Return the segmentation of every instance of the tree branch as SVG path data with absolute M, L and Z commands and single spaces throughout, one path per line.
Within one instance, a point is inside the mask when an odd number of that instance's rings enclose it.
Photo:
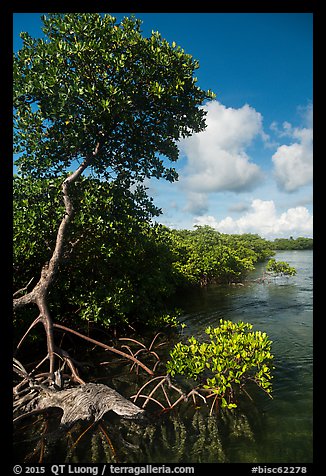
M 103 348 L 112 352 L 120 355 L 128 359 L 129 360 L 131 360 L 141 367 L 150 375 L 154 375 L 153 371 L 151 370 L 144 364 L 140 361 L 131 355 L 107 345 L 101 342 L 84 335 L 78 332 L 60 324 L 53 324 L 54 327 L 72 333 L 77 336 L 90 342 Z
M 65 179 L 62 184 L 63 201 L 65 208 L 65 212 L 58 229 L 55 246 L 52 256 L 49 262 L 42 267 L 40 279 L 31 292 L 18 298 L 14 298 L 18 293 L 17 291 L 14 295 L 13 306 L 14 310 L 32 303 L 36 304 L 40 312 L 39 316 L 32 324 L 19 343 L 19 346 L 32 327 L 40 321 L 43 323 L 47 339 L 48 356 L 50 364 L 50 376 L 52 377 L 54 373 L 55 350 L 58 348 L 54 345 L 53 328 L 53 322 L 47 304 L 47 294 L 57 272 L 61 260 L 63 256 L 63 250 L 66 236 L 67 228 L 72 219 L 74 211 L 72 202 L 69 193 L 69 188 L 72 183 L 78 179 L 91 162 L 92 158 L 98 154 L 101 142 L 97 142 L 96 146 L 93 152 L 86 157 L 76 170 Z M 73 375 L 77 380 L 80 380 L 71 362 L 68 359 L 68 363 L 72 369 Z M 18 292 L 26 290 L 24 288 Z
M 27 290 L 29 286 L 34 279 L 34 277 L 32 277 L 25 287 L 22 288 L 16 291 L 13 295 L 14 298 L 16 298 L 16 296 Z
M 52 283 L 62 257 L 65 234 L 68 226 L 72 219 L 74 210 L 72 202 L 69 195 L 69 186 L 78 179 L 91 162 L 92 158 L 98 154 L 100 146 L 100 142 L 98 142 L 92 154 L 88 155 L 75 171 L 64 180 L 62 184 L 62 190 L 65 209 L 65 214 L 59 226 L 57 234 L 55 247 L 49 263 L 44 265 L 41 271 L 41 276 L 38 282 L 35 286 L 32 291 L 19 298 L 14 297 L 18 294 L 18 291 L 14 294 L 13 306 L 15 310 L 28 304 L 32 303 L 36 303 L 41 293 L 44 297 L 47 293 L 48 289 Z M 20 293 L 27 288 L 28 284 L 26 287 L 19 290 Z

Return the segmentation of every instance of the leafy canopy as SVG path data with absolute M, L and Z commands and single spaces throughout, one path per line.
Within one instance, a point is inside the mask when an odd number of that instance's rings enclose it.
M 58 278 L 49 296 L 52 311 L 57 319 L 71 319 L 83 326 L 83 320 L 99 322 L 103 325 L 140 321 L 149 324 L 166 311 L 166 298 L 174 289 L 173 285 L 172 254 L 168 246 L 166 233 L 162 227 L 151 223 L 151 219 L 157 211 L 141 186 L 131 190 L 118 186 L 114 180 L 110 183 L 89 177 L 81 177 L 78 183 L 74 183 L 70 191 L 72 200 L 78 211 L 69 229 L 69 239 L 64 243 L 63 256 L 58 272 Z M 14 205 L 13 251 L 14 265 L 14 289 L 20 289 L 34 277 L 34 283 L 44 262 L 50 259 L 55 244 L 57 228 L 64 211 L 61 203 L 60 190 L 61 178 L 45 179 L 14 177 L 13 185 Z
M 171 244 L 176 256 L 174 267 L 179 279 L 179 284 L 182 285 L 192 284 L 197 285 L 204 285 L 215 282 L 222 283 L 238 282 L 244 279 L 248 272 L 254 269 L 254 264 L 258 261 L 262 261 L 275 253 L 270 248 L 269 242 L 257 235 L 246 234 L 244 235 L 229 235 L 223 234 L 207 225 L 205 226 L 199 226 L 194 230 L 171 230 L 171 236 L 172 242 Z
M 114 17 L 95 13 L 48 14 L 42 17 L 44 39 L 34 39 L 27 33 L 22 33 L 23 46 L 13 59 L 14 92 L 14 151 L 19 155 L 16 162 L 21 180 L 15 180 L 15 267 L 17 279 L 24 286 L 51 255 L 55 243 L 57 229 L 64 213 L 60 186 L 72 170 L 77 169 L 76 177 L 86 169 L 89 173 L 88 180 L 70 181 L 69 191 L 76 214 L 66 236 L 59 271 L 66 271 L 66 279 L 57 286 L 58 296 L 53 289 L 50 297 L 58 306 L 63 303 L 62 294 L 71 296 L 66 310 L 85 319 L 93 318 L 109 324 L 113 317 L 120 319 L 131 313 L 143 314 L 157 302 L 159 295 L 170 291 L 170 254 L 157 228 L 149 226 L 149 219 L 159 213 L 147 195 L 141 182 L 150 177 L 162 178 L 172 181 L 177 179 L 176 170 L 167 164 L 178 159 L 177 141 L 205 128 L 205 111 L 198 106 L 215 95 L 197 88 L 194 72 L 199 66 L 198 62 L 174 43 L 170 44 L 154 31 L 149 38 L 142 37 L 141 21 L 134 17 L 126 18 L 118 25 Z
M 274 275 L 279 275 L 294 276 L 297 272 L 295 268 L 290 266 L 287 262 L 283 261 L 277 261 L 274 259 L 270 259 L 267 264 L 266 267 L 266 271 L 272 273 L 276 274 Z
M 178 160 L 177 140 L 205 128 L 205 111 L 198 107 L 206 100 L 215 97 L 210 91 L 205 92 L 196 86 L 196 78 L 192 75 L 199 66 L 198 62 L 174 43 L 170 44 L 156 31 L 148 38 L 143 37 L 140 28 L 142 22 L 134 17 L 126 18 L 118 25 L 115 18 L 107 14 L 103 16 L 97 13 L 67 13 L 42 16 L 45 39 L 32 39 L 28 33 L 22 33 L 23 47 L 14 57 L 14 132 L 15 152 L 20 154 L 17 164 L 22 173 L 40 177 L 56 176 L 69 169 L 75 161 L 87 160 L 92 172 L 107 178 L 126 178 L 139 181 L 152 176 L 173 181 L 177 178 L 176 170 L 165 166 L 161 156 L 165 156 L 172 162 Z M 91 155 L 98 143 L 100 147 L 96 156 Z
M 275 250 L 290 250 L 309 249 L 313 249 L 313 238 L 299 237 L 295 239 L 292 237 L 288 238 L 276 238 L 271 244 Z
M 273 356 L 271 352 L 271 343 L 265 332 L 258 331 L 252 332 L 252 324 L 240 322 L 235 323 L 221 319 L 219 327 L 215 328 L 209 327 L 204 331 L 210 337 L 210 342 L 200 342 L 192 335 L 188 340 L 188 344 L 178 342 L 170 352 L 170 359 L 167 363 L 167 371 L 173 376 L 180 374 L 198 381 L 202 388 L 210 390 L 221 402 L 222 407 L 235 408 L 236 388 L 243 388 L 248 381 L 252 381 L 267 393 L 271 395 L 271 371 Z

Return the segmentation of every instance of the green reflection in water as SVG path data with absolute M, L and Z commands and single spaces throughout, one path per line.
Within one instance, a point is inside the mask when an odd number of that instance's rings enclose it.
M 194 463 L 198 462 L 231 463 L 243 462 L 256 463 L 312 463 L 312 379 L 313 352 L 312 339 L 312 251 L 289 252 L 277 252 L 276 259 L 287 261 L 298 270 L 297 275 L 287 280 L 276 280 L 268 285 L 251 281 L 244 286 L 212 286 L 179 296 L 178 306 L 184 309 L 182 320 L 187 326 L 183 331 L 185 339 L 190 335 L 202 336 L 207 325 L 217 325 L 220 318 L 252 323 L 255 330 L 264 331 L 273 342 L 272 351 L 274 358 L 273 401 L 253 387 L 249 392 L 253 400 L 244 397 L 237 409 L 231 412 L 226 410 L 209 418 L 207 407 L 195 409 L 191 403 L 172 413 L 159 416 L 155 414 L 148 425 L 121 419 L 110 412 L 105 416 L 103 424 L 108 437 L 97 427 L 93 427 L 72 447 L 87 425 L 80 425 L 73 429 L 72 434 L 55 442 L 40 442 L 39 436 L 48 424 L 50 430 L 56 428 L 58 417 L 54 416 L 46 423 L 42 417 L 34 417 L 20 426 L 15 446 L 17 461 L 37 462 L 43 451 L 43 462 L 56 463 L 72 462 L 169 463 Z M 127 397 L 136 391 L 139 382 L 132 380 L 128 369 L 110 367 L 97 369 L 92 375 L 93 379 L 114 387 Z M 96 356 L 93 351 L 90 358 L 99 362 L 109 358 L 99 351 Z M 252 274 L 251 279 L 259 277 L 262 267 Z

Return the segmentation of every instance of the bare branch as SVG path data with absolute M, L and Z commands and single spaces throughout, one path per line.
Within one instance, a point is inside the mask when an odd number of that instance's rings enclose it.
M 163 404 L 151 396 L 143 395 L 144 394 L 140 394 L 138 395 L 139 399 L 140 397 L 142 398 L 146 398 L 146 402 L 145 402 L 142 407 L 143 409 L 145 405 L 148 400 L 154 401 L 156 403 L 163 409 L 165 410 L 165 408 Z
M 119 338 L 119 341 L 123 341 L 127 340 L 135 343 L 139 345 L 145 349 L 146 349 L 146 346 L 142 343 L 138 341 L 135 339 L 129 338 L 125 338 L 125 337 L 123 338 Z
M 147 404 L 148 402 L 154 394 L 158 388 L 164 384 L 165 379 L 163 378 L 153 389 L 149 394 L 147 398 L 142 406 L 143 409 Z
M 24 340 L 27 336 L 33 327 L 40 322 L 42 318 L 41 313 L 32 323 L 29 327 L 28 329 L 17 345 L 16 350 L 18 350 L 22 344 Z
M 65 326 L 58 324 L 54 324 L 54 327 L 60 329 L 64 330 L 73 334 L 92 343 L 112 352 L 120 355 L 130 360 L 131 360 L 144 369 L 148 374 L 153 375 L 154 375 L 153 371 L 151 370 L 144 364 L 140 361 L 134 357 L 124 352 L 107 345 L 101 342 L 84 335 L 80 333 Z
M 16 291 L 13 295 L 14 298 L 18 295 L 25 291 L 27 291 L 28 288 L 31 283 L 34 279 L 34 277 L 32 277 L 25 287 L 22 288 Z
M 135 402 L 140 395 L 142 390 L 148 385 L 154 381 L 158 379 L 164 380 L 167 377 L 163 376 L 157 376 L 146 382 L 139 390 L 136 395 L 134 395 L 130 398 L 133 398 Z
M 49 287 L 51 286 L 63 255 L 64 239 L 65 241 L 67 228 L 73 217 L 73 205 L 69 193 L 69 185 L 78 179 L 91 162 L 92 158 L 98 154 L 100 146 L 100 142 L 98 142 L 93 152 L 85 158 L 78 168 L 63 181 L 62 186 L 63 199 L 65 208 L 65 212 L 58 229 L 55 246 L 52 256 L 49 262 L 42 267 L 40 279 L 32 290 L 32 291 L 18 298 L 16 296 L 27 289 L 28 285 L 14 294 L 13 306 L 14 310 L 31 303 L 36 304 L 40 312 L 39 316 L 32 324 L 17 346 L 19 347 L 30 331 L 38 322 L 42 322 L 46 333 L 47 341 L 48 356 L 50 364 L 50 374 L 53 375 L 54 371 L 55 347 L 53 333 L 53 323 L 48 308 L 46 299 Z M 66 360 L 71 369 L 74 377 L 79 381 L 81 380 L 78 375 L 70 359 Z
M 209 415 L 211 416 L 213 413 L 214 405 L 216 402 L 216 407 L 218 407 L 218 395 L 216 394 L 213 400 L 210 410 Z
M 170 407 L 171 407 L 171 403 L 169 399 L 168 395 L 164 387 L 164 383 L 162 386 L 163 387 L 161 387 L 167 402 L 169 406 Z
M 154 337 L 149 347 L 149 351 L 151 351 L 152 347 L 153 347 L 154 343 L 160 334 L 161 335 L 165 335 L 161 332 L 158 332 Z

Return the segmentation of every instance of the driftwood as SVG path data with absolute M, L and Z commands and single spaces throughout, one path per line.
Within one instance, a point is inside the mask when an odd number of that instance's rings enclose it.
M 14 358 L 13 370 L 24 379 L 21 382 L 14 390 L 14 422 L 32 414 L 45 411 L 54 408 L 60 408 L 63 412 L 59 427 L 66 430 L 70 428 L 79 421 L 99 421 L 103 415 L 111 410 L 117 414 L 125 418 L 144 419 L 145 410 L 140 408 L 113 389 L 103 384 L 87 383 L 78 386 L 60 390 L 38 382 L 28 374 L 23 366 L 18 360 Z
M 44 386 L 36 386 L 31 388 L 32 392 L 31 399 L 20 407 L 20 412 L 24 412 L 17 419 L 30 414 L 54 408 L 59 408 L 63 410 L 63 414 L 59 425 L 67 430 L 79 421 L 99 421 L 103 415 L 111 410 L 117 414 L 126 418 L 134 418 L 136 419 L 144 417 L 144 410 L 140 408 L 128 400 L 113 389 L 103 384 L 87 383 L 76 387 L 58 391 Z

